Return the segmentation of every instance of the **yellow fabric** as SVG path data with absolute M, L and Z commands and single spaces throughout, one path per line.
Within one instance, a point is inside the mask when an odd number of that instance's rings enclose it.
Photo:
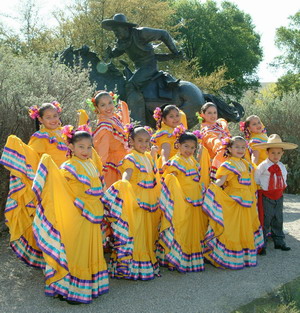
M 219 167 L 216 174 L 216 179 L 221 177 L 227 175 L 226 182 L 224 186 L 224 192 L 231 196 L 241 197 L 240 198 L 245 201 L 256 201 L 256 197 L 253 195 L 256 191 L 256 186 L 254 178 L 254 173 L 253 169 L 249 174 L 249 168 L 250 164 L 246 160 L 234 157 L 230 157 L 226 162 L 229 165 L 238 169 L 241 175 L 241 179 L 250 179 L 251 183 L 251 186 L 240 184 L 237 175 L 223 166 Z
M 203 270 L 202 250 L 202 246 L 207 226 L 208 219 L 202 211 L 201 205 L 203 197 L 204 188 L 199 181 L 199 166 L 193 157 L 185 158 L 178 153 L 168 161 L 163 177 L 165 188 L 169 191 L 163 194 L 169 195 L 173 205 L 172 209 L 165 203 L 169 203 L 168 197 L 162 196 L 161 200 L 163 205 L 164 209 L 168 211 L 163 214 L 159 233 L 163 234 L 159 242 L 163 248 L 165 257 L 159 256 L 164 259 L 162 263 L 171 267 L 175 266 L 180 271 L 198 271 Z M 179 261 L 165 264 L 169 257 Z M 181 253 L 177 254 L 179 248 L 186 257 L 182 257 Z M 169 242 L 171 246 L 165 243 Z
M 201 171 L 201 175 L 200 182 L 203 183 L 206 188 L 207 188 L 210 183 L 210 170 L 211 162 L 209 153 L 206 147 L 202 146 L 202 150 L 199 162 L 200 163 Z
M 57 262 L 57 260 L 43 250 L 44 257 L 48 267 L 54 268 L 54 275 L 46 279 L 46 285 L 50 285 L 58 282 L 67 289 L 72 290 L 73 287 L 68 285 L 66 281 L 60 281 L 69 273 L 78 279 L 91 280 L 93 274 L 106 270 L 106 264 L 103 253 L 102 240 L 102 236 L 99 223 L 92 223 L 87 219 L 94 216 L 103 217 L 103 206 L 100 200 L 99 196 L 90 195 L 85 192 L 92 188 L 102 187 L 99 178 L 99 174 L 94 163 L 91 159 L 83 160 L 73 157 L 64 163 L 63 167 L 60 171 L 49 155 L 44 155 L 41 159 L 41 165 L 47 169 L 48 173 L 44 183 L 42 176 L 38 176 L 38 182 L 42 187 L 40 196 L 41 198 L 41 204 L 44 210 L 38 214 L 35 219 L 35 229 L 39 233 L 39 237 L 44 239 L 49 245 L 61 250 L 59 256 L 61 260 L 65 258 L 67 263 L 68 271 Z M 46 234 L 41 215 L 60 233 L 60 243 L 52 236 L 51 232 Z M 76 174 L 85 176 L 89 181 L 90 185 L 83 184 L 72 174 L 67 170 L 68 166 L 75 168 Z M 82 201 L 83 208 L 81 210 L 73 204 L 76 198 Z M 74 290 L 80 294 L 83 290 Z M 61 242 L 65 250 L 63 250 L 62 246 L 58 246 Z M 88 295 L 92 291 L 86 291 Z
M 79 113 L 78 127 L 79 126 L 83 125 L 88 124 L 89 120 L 89 116 L 88 115 L 84 109 L 80 109 L 76 111 Z
M 180 123 L 182 123 L 186 130 L 187 128 L 188 130 L 188 127 L 186 115 L 182 110 L 179 110 L 180 116 Z
M 161 155 L 162 145 L 164 143 L 168 143 L 170 146 L 170 152 L 169 159 L 174 156 L 177 152 L 178 150 L 175 146 L 176 138 L 177 137 L 173 135 L 174 128 L 167 126 L 163 121 L 160 129 L 156 131 L 154 135 L 152 136 L 151 141 L 154 144 L 158 147 L 158 154 Z M 156 161 L 157 167 L 161 173 L 163 172 L 162 167 L 162 160 L 160 156 L 159 156 Z
M 32 135 L 28 144 L 28 145 L 38 153 L 40 157 L 45 153 L 50 155 L 53 159 L 55 163 L 59 166 L 65 161 L 67 160 L 66 153 L 67 153 L 67 149 L 65 150 L 61 150 L 57 148 L 57 143 L 50 143 L 48 138 L 42 138 L 36 137 Z M 35 133 L 39 133 L 39 134 L 51 137 L 53 137 L 60 143 L 64 144 L 64 140 L 61 135 L 61 127 L 58 128 L 54 130 L 50 130 L 46 128 L 41 129 L 40 131 Z
M 253 145 L 259 143 L 267 142 L 268 141 L 268 137 L 266 133 L 258 133 L 260 134 L 255 133 L 251 133 L 250 136 L 249 141 L 249 145 L 253 150 L 257 151 L 259 155 L 257 164 L 255 165 L 258 165 L 266 159 L 268 158 L 267 151 L 264 149 L 257 149 L 253 148 Z
M 11 237 L 10 240 L 13 241 L 19 239 L 25 232 L 28 228 L 30 230 L 35 212 L 35 208 L 26 207 L 26 205 L 32 201 L 35 201 L 35 196 L 31 188 L 32 186 L 32 181 L 39 162 L 39 156 L 32 148 L 23 143 L 23 141 L 14 135 L 10 135 L 7 140 L 5 147 L 17 152 L 26 158 L 26 163 L 31 165 L 32 170 L 27 175 L 21 171 L 24 167 L 20 160 L 16 158 L 12 159 L 11 161 L 15 168 L 8 166 L 4 166 L 9 170 L 11 175 L 19 178 L 22 184 L 24 184 L 24 188 L 16 192 L 11 194 L 11 198 L 18 204 L 16 208 L 5 213 L 6 223 L 9 229 Z M 33 243 L 36 248 L 32 232 L 28 231 L 26 239 Z M 5 158 L 3 154 L 1 158 Z

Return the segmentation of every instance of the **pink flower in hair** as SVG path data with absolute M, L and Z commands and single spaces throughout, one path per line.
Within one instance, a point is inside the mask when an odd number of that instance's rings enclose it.
M 153 118 L 157 121 L 160 121 L 162 116 L 162 111 L 160 107 L 158 107 L 154 110 L 153 114 Z
M 200 131 L 201 130 L 196 130 L 192 132 L 199 140 L 201 140 L 203 136 Z
M 173 135 L 177 137 L 177 138 L 184 133 L 186 129 L 185 128 L 183 124 L 182 123 L 180 124 L 174 129 L 173 134 Z
M 61 130 L 62 136 L 66 141 L 68 138 L 72 138 L 72 137 L 74 134 L 74 127 L 71 125 L 65 125 Z
M 239 123 L 240 129 L 240 131 L 245 132 L 245 122 L 241 122 Z
M 90 127 L 86 124 L 82 125 L 80 125 L 77 129 L 76 131 L 84 131 L 90 134 L 91 135 L 92 135 L 92 131 Z
M 53 101 L 52 103 L 56 108 L 58 113 L 61 113 L 62 111 L 62 109 L 60 103 L 56 101 Z
M 29 115 L 32 119 L 35 119 L 39 117 L 39 107 L 38 109 L 37 105 L 33 105 L 35 106 L 31 106 L 28 111 Z
M 131 134 L 129 133 L 133 130 L 134 126 L 132 123 L 129 123 L 124 126 L 124 130 L 126 134 Z
M 148 132 L 151 137 L 153 134 L 154 133 L 152 128 L 148 126 L 144 126 L 144 129 Z
M 222 142 L 223 146 L 227 147 L 230 141 L 230 138 L 228 137 L 226 137 L 222 139 Z

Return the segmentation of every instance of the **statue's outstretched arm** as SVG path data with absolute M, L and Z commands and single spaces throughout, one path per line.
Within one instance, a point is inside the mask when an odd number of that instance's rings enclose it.
M 114 58 L 122 55 L 126 51 L 122 50 L 121 50 L 116 47 L 112 49 L 109 45 L 105 50 L 104 57 L 109 59 L 110 58 Z
M 148 43 L 148 42 L 155 41 L 162 41 L 169 49 L 173 54 L 178 54 L 179 52 L 177 48 L 173 39 L 167 31 L 162 29 L 157 29 L 151 28 L 144 27 L 136 29 L 139 31 L 139 37 L 144 41 Z

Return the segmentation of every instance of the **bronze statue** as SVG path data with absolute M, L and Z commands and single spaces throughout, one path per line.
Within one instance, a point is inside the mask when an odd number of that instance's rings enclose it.
M 172 38 L 166 30 L 143 27 L 137 27 L 137 24 L 127 22 L 126 15 L 118 13 L 111 19 L 102 20 L 102 27 L 107 30 L 113 31 L 117 39 L 116 45 L 113 49 L 109 46 L 106 50 L 105 58 L 114 58 L 126 53 L 133 62 L 135 66 L 135 71 L 126 83 L 126 87 L 127 101 L 130 107 L 134 117 L 139 117 L 143 112 L 145 105 L 144 97 L 141 91 L 144 86 L 158 73 L 157 61 L 168 60 L 172 58 L 181 58 L 182 54 L 177 48 Z M 168 47 L 172 54 L 156 54 L 151 43 L 154 41 L 161 41 Z M 132 104 L 137 103 L 141 103 L 138 107 L 134 106 L 134 113 Z M 169 82 L 170 85 L 174 84 L 174 80 L 172 78 Z

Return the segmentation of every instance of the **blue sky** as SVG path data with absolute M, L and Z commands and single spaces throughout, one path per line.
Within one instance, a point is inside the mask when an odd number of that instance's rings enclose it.
M 300 1 L 298 0 L 244 0 L 229 0 L 234 3 L 243 11 L 251 16 L 257 32 L 261 35 L 261 44 L 264 54 L 264 59 L 259 66 L 258 71 L 258 75 L 261 82 L 270 82 L 275 81 L 285 72 L 281 69 L 274 70 L 267 65 L 281 52 L 274 46 L 275 31 L 279 26 L 288 26 L 288 17 L 295 14 L 300 8 Z M 44 0 L 33 0 L 38 6 L 43 17 L 43 23 L 47 25 L 54 25 L 55 21 L 51 15 L 52 11 L 57 8 L 61 8 L 68 3 L 72 2 L 72 0 L 52 0 L 48 1 Z M 3 22 L 13 28 L 17 28 L 18 24 L 15 19 L 9 18 L 5 18 L 4 15 L 8 15 L 12 17 L 17 17 L 16 13 L 22 0 L 8 0 L 10 1 L 0 0 L 0 17 Z M 207 0 L 198 0 L 201 2 L 205 2 Z M 221 0 L 217 0 L 218 4 L 222 2 Z

